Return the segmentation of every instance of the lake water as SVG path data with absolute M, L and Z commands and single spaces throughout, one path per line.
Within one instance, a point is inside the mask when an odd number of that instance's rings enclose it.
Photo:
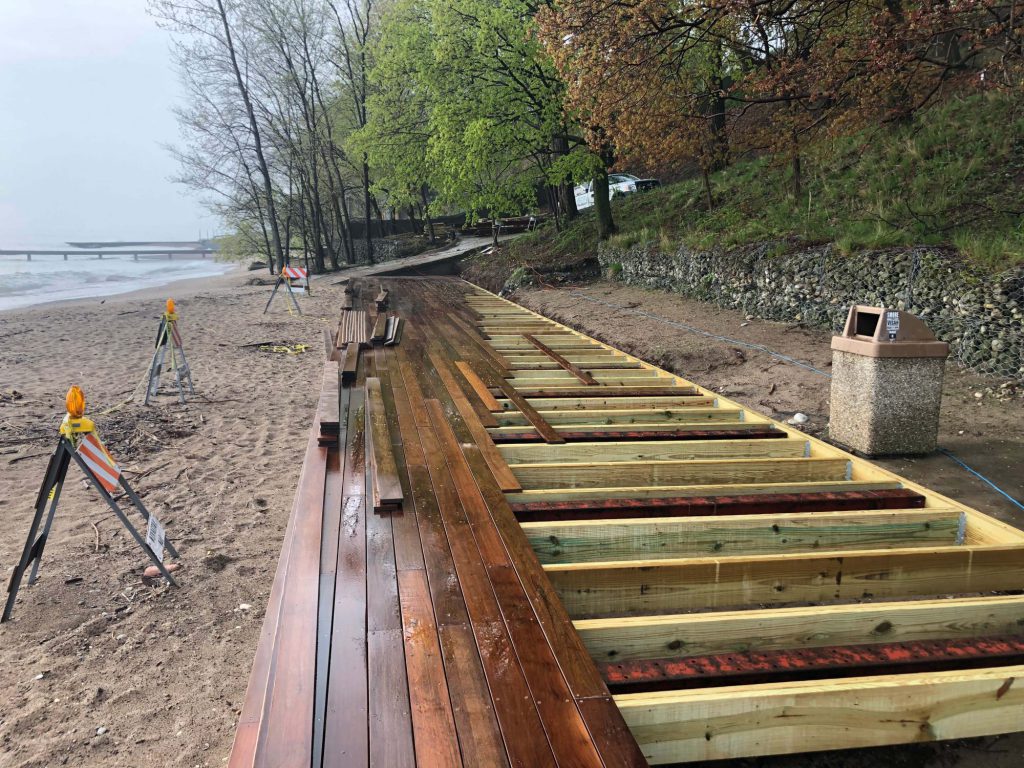
M 169 260 L 165 257 L 140 257 L 136 262 L 130 253 L 104 254 L 102 260 L 94 256 L 70 255 L 67 262 L 60 256 L 33 256 L 30 262 L 23 256 L 0 256 L 0 310 L 19 308 L 52 301 L 107 296 L 160 286 L 181 280 L 216 276 L 226 273 L 234 267 L 232 263 L 219 262 L 210 257 L 205 259 L 177 256 Z

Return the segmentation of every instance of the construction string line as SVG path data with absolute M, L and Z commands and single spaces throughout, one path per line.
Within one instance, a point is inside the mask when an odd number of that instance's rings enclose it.
M 699 335 L 762 352 L 785 362 L 805 369 L 830 379 L 832 375 L 809 364 L 773 350 L 763 345 L 752 343 L 713 333 L 679 322 L 668 319 L 654 314 L 595 298 L 581 291 L 573 290 L 571 294 L 588 301 L 653 320 Z M 948 449 L 939 447 L 939 451 L 981 480 L 1020 509 L 1024 510 L 1024 505 L 984 475 L 967 464 Z
M 746 342 L 725 336 L 714 334 L 686 324 L 671 320 L 646 312 L 604 301 L 592 297 L 580 291 L 571 291 L 572 294 L 586 300 L 629 313 L 645 317 L 699 335 L 733 344 L 765 353 L 771 356 L 831 379 L 831 374 L 821 370 L 807 363 L 775 351 L 763 345 Z

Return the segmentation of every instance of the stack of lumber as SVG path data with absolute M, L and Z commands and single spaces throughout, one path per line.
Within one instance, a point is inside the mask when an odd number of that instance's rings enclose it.
M 363 310 L 356 310 L 348 309 L 342 311 L 336 338 L 336 346 L 340 348 L 349 343 L 364 344 L 369 343 L 367 313 Z
M 406 320 L 401 346 L 375 346 L 350 361 L 352 386 L 337 387 L 347 357 L 326 374 L 231 758 L 231 766 L 640 766 L 994 734 L 1018 729 L 1024 715 L 1024 563 L 1024 533 L 458 279 L 387 280 L 391 302 Z M 337 398 L 337 441 L 329 438 Z

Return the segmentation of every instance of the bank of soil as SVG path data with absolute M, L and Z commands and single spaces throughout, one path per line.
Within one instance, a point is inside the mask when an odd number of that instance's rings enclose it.
M 829 410 L 830 333 L 797 325 L 765 321 L 665 292 L 640 289 L 613 282 L 595 282 L 566 287 L 522 290 L 511 297 L 525 306 L 721 394 L 771 418 L 786 420 L 799 411 L 810 418 L 800 429 L 826 439 Z M 1024 498 L 1024 390 L 1017 385 L 963 373 L 950 362 L 946 371 L 939 444 L 1019 500 Z M 1007 736 L 872 749 L 734 761 L 729 764 L 746 768 L 933 768 L 1016 768 L 1024 762 L 1024 733 Z M 1018 527 L 1024 527 L 1024 512 L 943 453 L 928 457 L 882 460 L 877 463 L 906 477 Z M 711 762 L 705 768 L 718 768 L 723 763 Z M 769 354 L 765 348 L 792 360 Z
M 323 357 L 321 330 L 335 319 L 341 289 L 319 280 L 312 298 L 300 299 L 306 315 L 290 315 L 281 301 L 266 315 L 261 314 L 271 287 L 245 285 L 251 274 L 233 274 L 230 279 L 161 289 L 146 297 L 113 297 L 0 313 L 0 574 L 5 584 L 25 542 L 36 494 L 56 438 L 66 387 L 79 383 L 105 442 L 150 510 L 161 519 L 182 556 L 178 590 L 141 578 L 147 561 L 134 541 L 72 466 L 36 586 L 23 587 L 12 621 L 0 626 L 0 767 L 13 768 L 52 766 L 222 766 L 228 756 L 314 412 Z M 147 368 L 165 294 L 175 296 L 197 393 L 184 407 L 168 394 L 146 408 L 139 397 L 105 416 L 100 413 L 130 396 Z M 244 345 L 265 341 L 277 345 L 309 344 L 308 352 L 293 354 Z

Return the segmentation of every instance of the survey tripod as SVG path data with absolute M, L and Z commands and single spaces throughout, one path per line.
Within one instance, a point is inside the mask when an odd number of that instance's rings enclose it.
M 151 398 L 157 395 L 166 358 L 169 350 L 171 368 L 174 372 L 176 386 L 180 403 L 184 403 L 186 386 L 189 394 L 195 394 L 189 366 L 185 354 L 179 330 L 177 326 L 178 318 L 173 300 L 168 298 L 166 309 L 162 316 L 156 339 L 154 354 L 150 367 L 144 403 L 148 405 Z
M 162 561 L 164 546 L 172 557 L 179 557 L 176 549 L 164 536 L 162 525 L 147 510 L 95 434 L 93 421 L 83 416 L 72 417 L 70 407 L 72 395 L 69 391 L 69 412 L 61 424 L 57 445 L 49 461 L 35 504 L 35 511 L 21 557 L 13 572 L 7 588 L 8 595 L 0 623 L 10 619 L 24 575 L 29 568 L 28 585 L 35 583 L 44 550 L 52 525 L 70 464 L 74 462 L 170 585 L 178 586 Z M 117 488 L 121 489 L 147 524 L 147 535 L 143 537 L 110 493 Z

